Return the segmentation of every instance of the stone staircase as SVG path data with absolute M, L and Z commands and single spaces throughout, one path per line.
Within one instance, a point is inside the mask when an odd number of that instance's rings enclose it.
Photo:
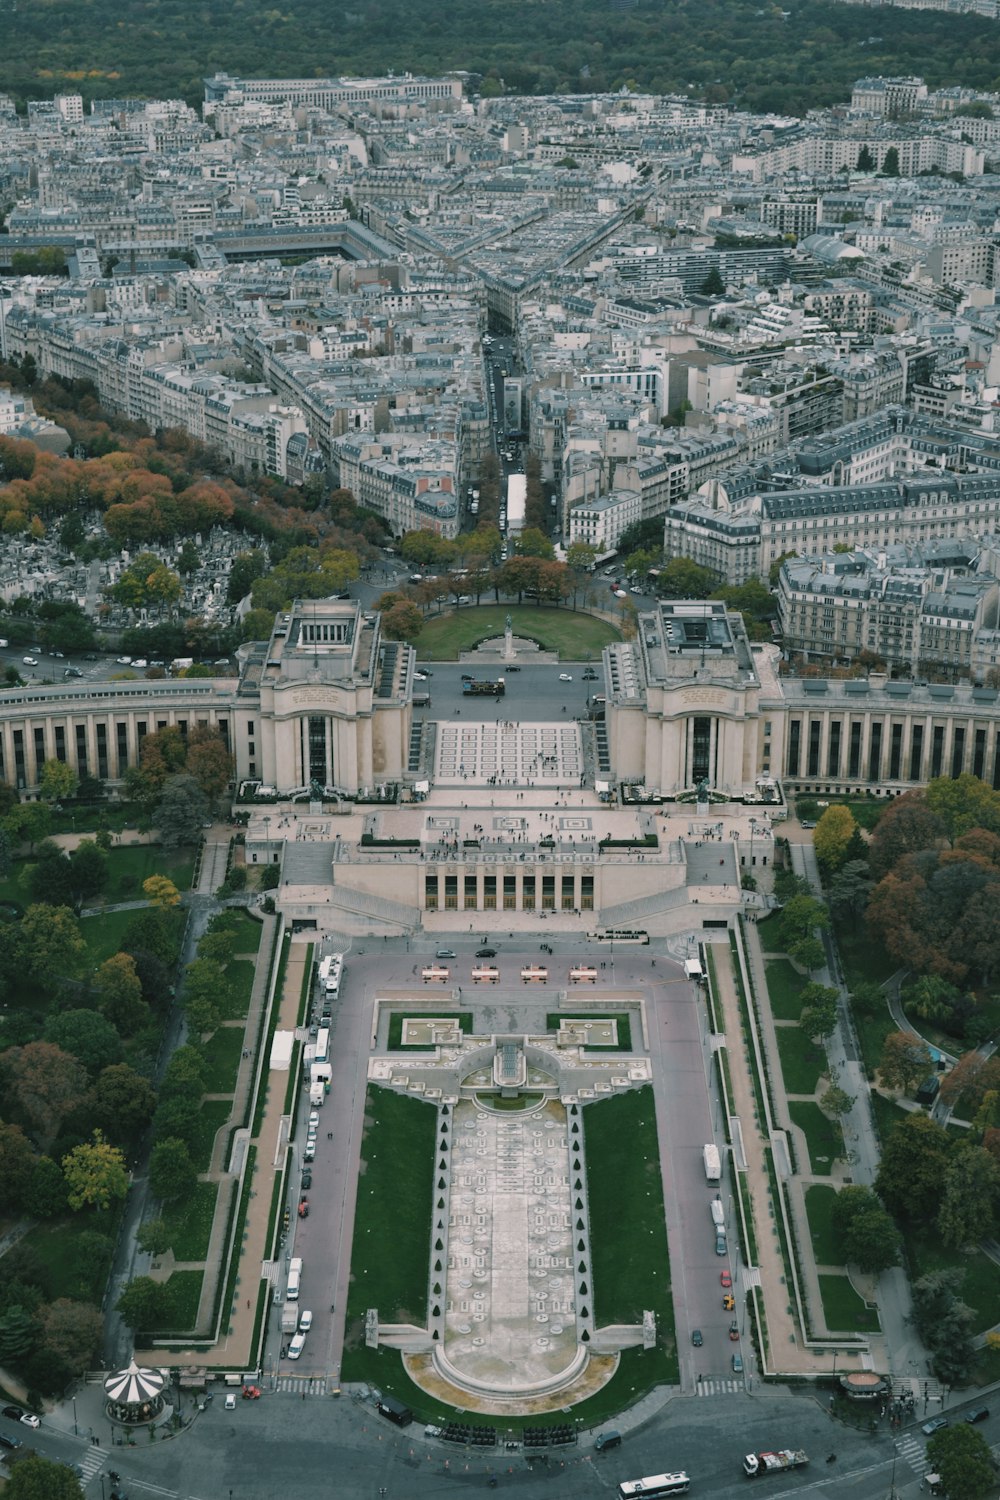
M 336 846 L 335 841 L 307 841 L 297 840 L 285 844 L 282 872 L 282 884 L 310 886 L 327 885 L 331 882 L 334 853 Z
M 683 885 L 603 908 L 600 913 L 601 925 L 606 927 L 627 928 L 641 924 L 642 919 L 687 906 L 690 902 L 689 894 Z

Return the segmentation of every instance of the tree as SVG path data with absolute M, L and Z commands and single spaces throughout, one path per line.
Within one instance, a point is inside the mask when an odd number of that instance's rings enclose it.
M 71 873 L 68 855 L 53 840 L 45 839 L 37 846 L 35 862 L 30 867 L 27 880 L 28 888 L 32 901 L 57 906 L 69 906 L 73 899 Z
M 725 284 L 718 267 L 714 266 L 709 271 L 701 283 L 698 291 L 705 296 L 720 296 L 724 294 L 726 289 Z
M 904 855 L 935 847 L 945 837 L 945 825 L 942 819 L 928 804 L 924 790 L 916 790 L 904 794 L 884 809 L 873 833 L 869 846 L 870 868 L 875 879 L 880 879 L 895 868 Z
M 155 1256 L 161 1255 L 169 1248 L 171 1241 L 171 1233 L 165 1221 L 161 1216 L 144 1221 L 140 1226 L 135 1236 L 140 1249 Z
M 995 1489 L 995 1471 L 989 1446 L 980 1432 L 967 1423 L 958 1423 L 933 1434 L 927 1444 L 926 1453 L 929 1464 L 940 1475 L 942 1488 L 951 1500 L 981 1500 Z
M 825 950 L 821 941 L 813 935 L 801 936 L 789 945 L 788 951 L 791 958 L 811 973 L 822 966 L 825 961 Z
M 37 1326 L 34 1318 L 29 1309 L 17 1303 L 9 1306 L 0 1319 L 0 1358 L 4 1363 L 21 1361 L 37 1337 Z
M 120 1061 L 122 1054 L 121 1040 L 113 1025 L 98 1012 L 86 1009 L 76 1009 L 53 1015 L 46 1024 L 45 1039 L 76 1058 L 86 1069 L 90 1077 L 94 1077 L 103 1069 Z
M 108 881 L 108 861 L 94 840 L 84 839 L 69 856 L 71 890 L 75 901 L 80 903 L 99 894 L 106 888 Z
M 718 577 L 712 571 L 686 558 L 677 556 L 670 559 L 661 570 L 656 581 L 656 592 L 661 597 L 669 599 L 706 599 L 718 585 Z
M 40 1315 L 44 1339 L 48 1348 L 55 1352 L 77 1376 L 89 1368 L 103 1331 L 103 1320 L 99 1309 L 89 1304 L 67 1298 L 60 1298 L 44 1308 Z
M 193 777 L 206 797 L 213 800 L 221 796 L 228 788 L 234 772 L 234 760 L 221 733 L 200 725 L 189 734 L 187 756 L 185 766 L 186 773 Z
M 883 1087 L 906 1092 L 917 1087 L 932 1071 L 933 1061 L 928 1047 L 918 1035 L 912 1032 L 894 1031 L 886 1036 L 878 1066 L 878 1071 Z
M 810 983 L 804 987 L 801 996 L 804 1005 L 799 1020 L 800 1027 L 813 1042 L 817 1043 L 834 1032 L 837 1026 L 838 1016 L 837 1004 L 838 996 L 836 989 L 823 986 L 817 983 Z
M 66 762 L 53 758 L 44 762 L 39 779 L 39 789 L 41 797 L 47 801 L 54 802 L 68 800 L 75 794 L 78 782 L 76 774 Z
M 181 899 L 179 890 L 173 882 L 166 876 L 154 874 L 143 881 L 142 889 L 147 898 L 153 905 L 162 910 L 169 910 L 177 906 Z
M 827 877 L 839 870 L 845 861 L 846 853 L 857 826 L 856 821 L 849 808 L 840 804 L 833 804 L 826 809 L 818 821 L 814 834 L 814 846 L 817 859 Z
M 975 827 L 993 832 L 1000 832 L 1000 793 L 979 778 L 965 772 L 956 778 L 938 777 L 929 782 L 925 792 L 926 805 L 943 821 L 946 836 L 953 842 Z
M 224 1012 L 232 1000 L 232 987 L 221 964 L 213 959 L 201 957 L 187 966 L 183 993 L 183 1002 L 189 1025 L 197 1033 L 213 1032 L 218 1026 Z
M 61 1217 L 66 1211 L 68 1200 L 68 1191 L 65 1179 L 59 1166 L 51 1157 L 43 1155 L 36 1159 L 31 1179 L 26 1190 L 24 1209 L 34 1217 L 43 1219 Z
M 867 907 L 873 888 L 866 859 L 852 859 L 848 858 L 833 876 L 828 889 L 829 904 L 836 917 L 859 919 Z
M 48 836 L 51 828 L 52 816 L 51 808 L 47 802 L 40 801 L 19 804 L 8 813 L 5 821 L 7 830 L 12 840 L 17 843 L 27 843 L 31 849 L 40 840 Z
M 36 904 L 28 907 L 18 929 L 20 944 L 20 957 L 27 971 L 34 980 L 50 983 L 55 979 L 76 977 L 83 968 L 87 950 L 76 916 L 68 907 Z
M 939 1123 L 922 1113 L 910 1115 L 893 1126 L 886 1141 L 875 1183 L 876 1190 L 888 1210 L 896 1219 L 915 1224 L 931 1222 L 935 1216 L 940 1202 L 949 1152 L 949 1138 Z
M 830 1085 L 820 1098 L 820 1104 L 822 1109 L 831 1114 L 839 1116 L 846 1115 L 854 1105 L 854 1097 L 836 1085 Z
M 385 639 L 392 641 L 415 641 L 423 628 L 423 617 L 417 606 L 407 601 L 400 601 L 382 616 L 382 633 Z
M 148 1010 L 143 998 L 142 988 L 135 961 L 130 954 L 119 952 L 104 961 L 96 971 L 95 982 L 101 1012 L 122 1037 L 131 1037 L 139 1030 L 148 1018 Z
M 874 172 L 876 165 L 875 159 L 872 154 L 867 144 L 863 144 L 858 152 L 857 167 L 858 171 L 867 173 Z
M 23 1205 L 35 1164 L 35 1156 L 27 1139 L 19 1126 L 0 1121 L 0 1213 L 14 1213 Z
M 145 1276 L 132 1279 L 124 1289 L 117 1303 L 117 1309 L 128 1326 L 135 1330 L 155 1330 L 165 1314 L 167 1295 L 166 1286 Z
M 882 175 L 895 177 L 899 177 L 899 157 L 898 148 L 894 146 L 890 146 L 887 150 L 883 159 L 882 170 Z
M 156 1095 L 149 1082 L 126 1063 L 119 1063 L 103 1069 L 96 1081 L 93 1092 L 93 1104 L 96 1117 L 110 1140 L 117 1144 L 134 1149 L 137 1140 L 152 1118 L 156 1103 Z
M 198 842 L 209 810 L 208 801 L 195 779 L 187 775 L 173 775 L 165 782 L 160 799 L 153 813 L 153 821 L 159 831 L 164 847 L 171 848 Z
M 79 1478 L 71 1468 L 64 1464 L 44 1458 L 32 1451 L 11 1467 L 10 1476 L 4 1490 L 5 1500 L 83 1500 L 84 1492 Z
M 197 1174 L 186 1143 L 178 1138 L 167 1138 L 155 1145 L 150 1156 L 149 1179 L 152 1190 L 156 1197 L 165 1202 L 176 1201 L 192 1193 L 197 1179 Z
M 875 1016 L 885 1009 L 887 1003 L 886 996 L 881 984 L 875 980 L 863 980 L 856 983 L 851 994 L 852 1004 L 859 1014 L 866 1016 Z
M 833 1230 L 845 1262 L 858 1265 L 864 1272 L 877 1273 L 898 1263 L 900 1248 L 900 1236 L 891 1218 L 870 1189 L 859 1186 L 847 1186 L 838 1193 L 832 1211 Z
M 40 1041 L 9 1049 L 0 1055 L 0 1072 L 8 1101 L 34 1130 L 37 1139 L 44 1140 L 53 1139 L 62 1120 L 74 1110 L 86 1086 L 86 1073 L 78 1060 L 51 1043 Z
M 943 1194 L 937 1218 L 937 1227 L 945 1245 L 959 1249 L 992 1235 L 996 1220 L 996 1209 L 1000 1187 L 1000 1167 L 989 1152 L 981 1147 L 963 1142 L 962 1148 L 954 1152 L 948 1163 L 944 1178 Z
M 516 545 L 518 554 L 525 557 L 533 557 L 544 560 L 553 560 L 555 555 L 553 545 L 549 538 L 538 527 L 526 527 L 517 538 Z
M 114 1199 L 124 1199 L 128 1191 L 129 1177 L 122 1152 L 105 1140 L 100 1130 L 94 1130 L 91 1141 L 77 1146 L 63 1158 L 62 1167 L 69 1190 L 68 1203 L 75 1210 L 92 1206 L 106 1211 Z

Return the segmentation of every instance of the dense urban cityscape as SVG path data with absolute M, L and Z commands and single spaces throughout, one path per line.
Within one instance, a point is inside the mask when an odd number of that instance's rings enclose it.
M 1000 1223 L 1000 339 L 1000 93 L 906 75 L 859 77 L 843 102 L 794 115 L 751 113 L 717 92 L 515 94 L 471 74 L 266 78 L 214 71 L 202 99 L 0 95 L 0 923 L 0 1397 L 0 1481 L 11 1500 L 427 1495 L 727 1495 L 753 1477 L 842 1498 L 997 1495 Z M 937 7 L 995 20 L 994 0 Z

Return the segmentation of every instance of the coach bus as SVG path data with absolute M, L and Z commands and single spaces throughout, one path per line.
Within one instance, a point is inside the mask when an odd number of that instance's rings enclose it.
M 690 1482 L 686 1472 L 656 1475 L 632 1481 L 622 1481 L 618 1487 L 619 1500 L 633 1500 L 633 1497 L 643 1497 L 643 1500 L 660 1500 L 660 1497 L 672 1496 L 686 1493 Z

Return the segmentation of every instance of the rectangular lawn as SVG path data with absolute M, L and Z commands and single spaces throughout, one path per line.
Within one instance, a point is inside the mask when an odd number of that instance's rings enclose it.
M 347 1342 L 350 1349 L 364 1344 L 364 1314 L 369 1307 L 378 1307 L 383 1321 L 423 1323 L 426 1317 L 430 1261 L 437 1111 L 431 1104 L 375 1086 L 368 1089 L 355 1222 L 347 1316 Z
M 827 1065 L 825 1050 L 813 1044 L 803 1031 L 797 1026 L 781 1026 L 776 1028 L 776 1036 L 786 1093 L 809 1095 L 814 1092 Z
M 209 1170 L 212 1150 L 217 1132 L 229 1119 L 232 1109 L 231 1103 L 226 1100 L 207 1100 L 202 1102 L 196 1117 L 196 1136 L 190 1152 L 197 1171 L 202 1172 Z
M 165 1208 L 162 1215 L 170 1237 L 170 1246 L 177 1261 L 201 1261 L 207 1255 L 219 1185 L 214 1182 L 197 1182 L 192 1194 L 180 1202 Z
M 245 1043 L 243 1026 L 223 1026 L 200 1048 L 206 1060 L 205 1094 L 232 1094 Z
M 815 1175 L 825 1176 L 830 1175 L 834 1161 L 844 1155 L 844 1142 L 842 1129 L 838 1121 L 830 1120 L 816 1103 L 805 1101 L 789 1101 L 789 1113 L 792 1121 L 802 1129 L 806 1136 L 809 1154 L 811 1172 Z
M 856 1292 L 846 1275 L 828 1274 L 818 1275 L 825 1320 L 829 1333 L 876 1332 L 881 1328 L 876 1309 L 869 1309 Z
M 968 1253 L 946 1249 L 939 1239 L 921 1235 L 912 1235 L 907 1239 L 906 1248 L 911 1264 L 913 1277 L 917 1278 L 942 1269 L 956 1267 L 964 1272 L 964 1278 L 957 1291 L 958 1298 L 972 1308 L 975 1315 L 971 1327 L 972 1334 L 982 1332 L 1000 1322 L 1000 1274 L 995 1262 L 978 1249 Z
M 780 1020 L 798 1021 L 802 1010 L 801 992 L 807 981 L 787 959 L 774 959 L 766 962 L 766 979 L 773 1017 Z
M 819 1265 L 836 1265 L 840 1263 L 840 1256 L 833 1231 L 832 1216 L 837 1193 L 833 1187 L 822 1185 L 811 1185 L 806 1189 L 805 1201 L 815 1262 Z

